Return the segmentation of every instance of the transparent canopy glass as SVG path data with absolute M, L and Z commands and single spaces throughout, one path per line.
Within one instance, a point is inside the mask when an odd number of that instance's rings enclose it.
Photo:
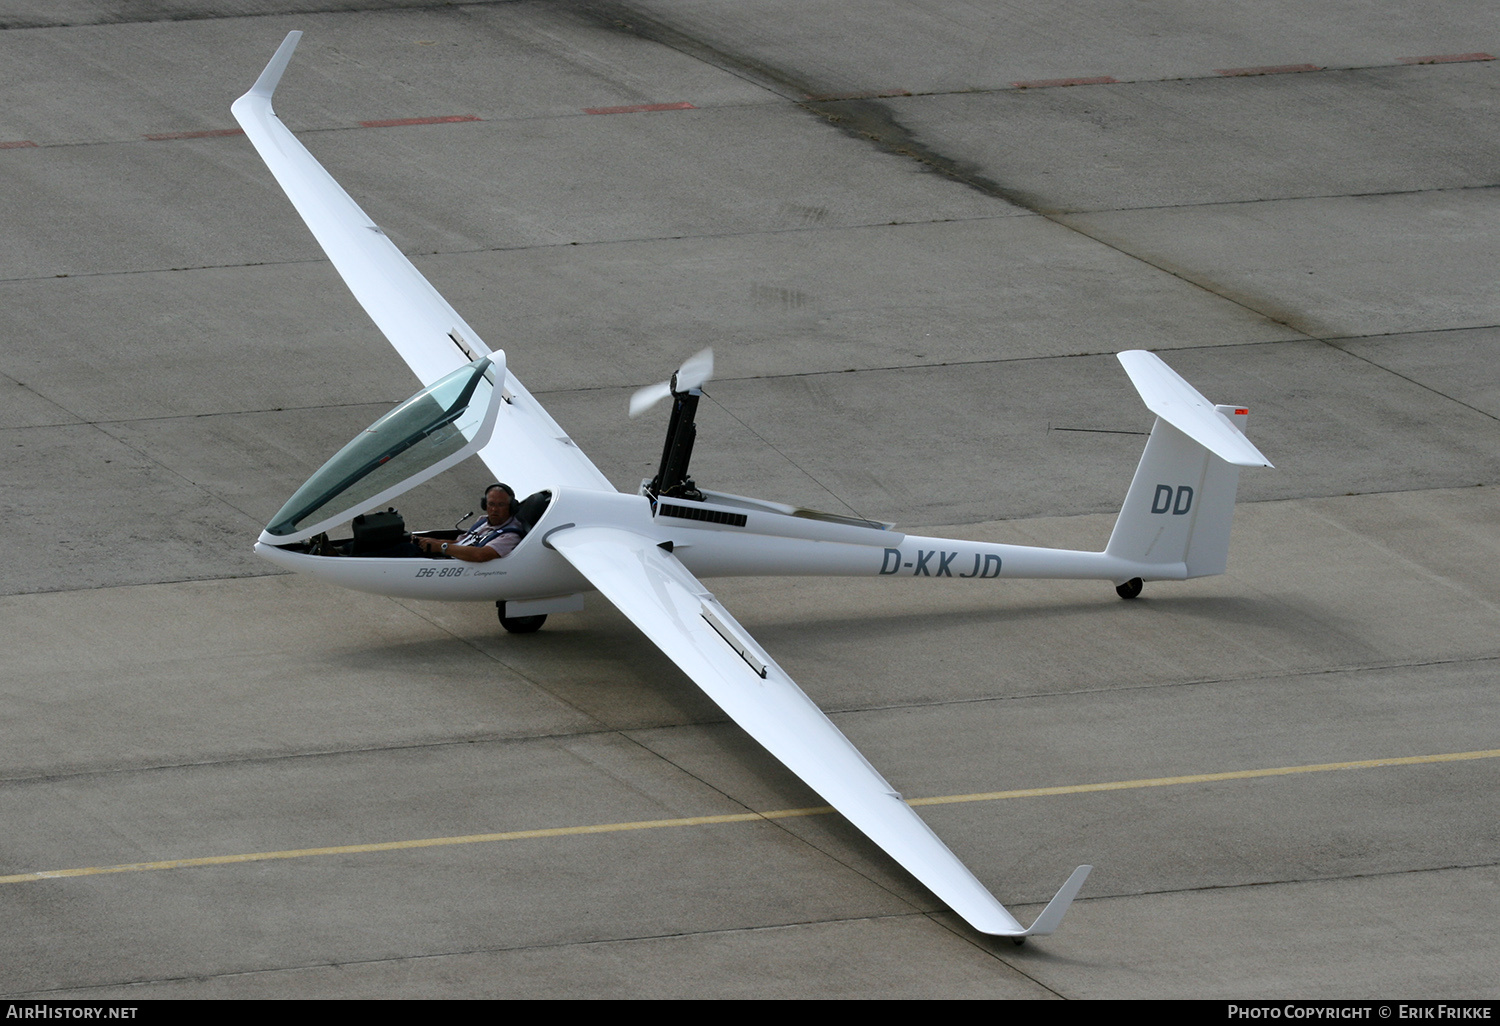
M 357 513 L 362 505 L 427 469 L 456 455 L 473 441 L 486 422 L 495 395 L 491 360 L 485 356 L 433 383 L 380 418 L 335 455 L 299 488 L 273 519 L 265 533 L 280 537 L 294 534 L 344 513 Z

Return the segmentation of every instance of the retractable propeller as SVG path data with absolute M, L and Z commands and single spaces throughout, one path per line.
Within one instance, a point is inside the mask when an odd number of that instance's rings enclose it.
M 629 402 L 629 414 L 633 419 L 648 410 L 658 402 L 671 396 L 699 389 L 712 378 L 714 366 L 712 348 L 706 348 L 684 362 L 670 380 L 643 387 L 634 393 Z

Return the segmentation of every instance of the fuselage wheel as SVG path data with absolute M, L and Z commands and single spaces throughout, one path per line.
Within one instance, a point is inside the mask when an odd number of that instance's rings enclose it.
M 520 634 L 536 632 L 543 626 L 547 618 L 546 614 L 515 617 L 506 617 L 505 612 L 505 602 L 496 602 L 498 618 L 502 626 L 507 632 Z
M 1143 580 L 1137 577 L 1129 580 L 1121 584 L 1116 587 L 1117 594 L 1123 599 L 1134 599 L 1140 595 L 1143 589 Z
M 1026 937 L 1022 936 L 1023 937 L 1013 937 L 1012 940 L 1013 944 L 1018 947 L 1024 946 L 1026 942 Z

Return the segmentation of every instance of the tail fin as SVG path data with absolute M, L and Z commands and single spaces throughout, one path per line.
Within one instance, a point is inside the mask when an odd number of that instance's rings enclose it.
M 1146 404 L 1158 417 L 1106 549 L 1106 554 L 1142 563 L 1184 565 L 1186 578 L 1222 573 L 1226 569 L 1229 537 L 1240 466 L 1272 466 L 1243 433 L 1248 409 L 1213 405 L 1155 355 L 1139 350 L 1118 355 Z

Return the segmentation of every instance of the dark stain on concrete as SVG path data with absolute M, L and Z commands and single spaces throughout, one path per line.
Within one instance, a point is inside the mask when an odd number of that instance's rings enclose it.
M 827 98 L 837 90 L 808 76 L 745 55 L 733 53 L 614 0 L 582 0 L 574 7 L 580 16 L 604 26 L 675 49 L 776 93 L 853 137 L 871 143 L 884 152 L 913 161 L 923 170 L 939 174 L 997 199 L 1036 213 L 1047 213 L 1038 198 L 989 178 L 981 170 L 927 146 L 897 119 L 888 105 L 875 98 Z

